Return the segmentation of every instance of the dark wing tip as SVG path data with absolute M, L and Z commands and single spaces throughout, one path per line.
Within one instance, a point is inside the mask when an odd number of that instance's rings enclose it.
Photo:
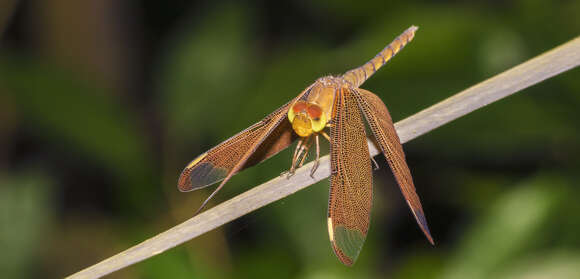
M 331 241 L 334 251 L 336 255 L 342 263 L 348 266 L 352 266 L 357 259 L 361 251 L 366 238 L 366 234 L 356 229 L 349 229 L 341 225 L 337 225 L 333 228 Z
M 335 243 L 332 243 L 333 249 L 335 254 L 340 261 L 342 263 L 346 266 L 351 266 L 354 264 L 354 260 L 345 255 L 344 254 L 339 248 L 337 248 Z
M 179 191 L 183 192 L 187 192 L 193 190 L 193 186 L 191 185 L 191 181 L 190 176 L 192 169 L 190 168 L 185 168 L 179 177 L 178 182 L 178 187 Z
M 202 160 L 206 157 L 207 153 L 204 153 L 190 163 L 182 172 L 178 180 L 178 189 L 182 192 L 187 192 L 203 188 L 224 179 L 228 172 L 226 168 L 217 168 L 211 162 Z
M 414 210 L 415 209 L 412 210 L 415 216 L 417 222 L 419 226 L 428 240 L 431 244 L 431 245 L 435 245 L 434 241 L 431 235 L 427 222 L 422 210 Z

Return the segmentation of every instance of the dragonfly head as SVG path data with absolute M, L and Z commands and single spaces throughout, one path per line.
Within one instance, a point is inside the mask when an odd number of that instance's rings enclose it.
M 319 105 L 313 103 L 309 103 L 305 101 L 298 101 L 288 110 L 288 118 L 291 123 L 294 130 L 299 136 L 304 137 L 310 136 L 312 133 L 321 131 L 325 128 L 327 121 L 326 116 Z

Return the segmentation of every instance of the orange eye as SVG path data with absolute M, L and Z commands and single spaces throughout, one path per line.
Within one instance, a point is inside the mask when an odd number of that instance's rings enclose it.
M 322 109 L 319 107 L 321 106 L 315 105 L 314 104 L 309 106 L 308 105 L 307 112 L 308 114 L 311 119 L 315 120 L 320 119 L 320 118 L 322 114 Z
M 304 101 L 297 101 L 294 105 L 292 109 L 293 109 L 294 113 L 298 113 L 307 109 L 307 103 Z

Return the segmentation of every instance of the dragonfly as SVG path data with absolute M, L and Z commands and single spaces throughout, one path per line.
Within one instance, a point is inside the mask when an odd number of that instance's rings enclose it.
M 221 181 L 219 185 L 204 202 L 196 213 L 197 214 L 207 203 L 230 179 L 233 175 L 244 169 L 266 160 L 297 141 L 288 175 L 292 175 L 296 169 L 302 166 L 314 141 L 316 148 L 316 158 L 310 174 L 314 174 L 317 168 L 320 155 L 320 135 L 330 141 L 330 162 L 331 166 L 330 187 L 327 222 L 330 241 L 337 258 L 347 266 L 354 264 L 361 250 L 369 230 L 372 202 L 372 158 L 369 153 L 364 121 L 368 124 L 378 146 L 384 155 L 399 187 L 418 225 L 430 243 L 434 244 L 419 197 L 416 192 L 411 173 L 406 161 L 404 152 L 387 107 L 377 95 L 359 87 L 412 40 L 418 28 L 412 25 L 396 38 L 367 63 L 340 76 L 326 76 L 318 79 L 304 90 L 299 95 L 258 122 L 197 157 L 186 166 L 178 180 L 178 189 L 185 192 L 200 189 Z

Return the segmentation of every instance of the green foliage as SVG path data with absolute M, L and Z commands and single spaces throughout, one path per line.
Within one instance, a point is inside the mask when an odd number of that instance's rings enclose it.
M 179 172 L 191 159 L 257 121 L 292 98 L 321 75 L 342 73 L 367 61 L 409 25 L 420 26 L 414 41 L 362 86 L 383 98 L 395 122 L 474 84 L 533 57 L 578 35 L 579 1 L 562 1 L 550 6 L 541 1 L 523 0 L 506 3 L 500 1 L 459 3 L 360 1 L 303 1 L 277 13 L 252 3 L 217 3 L 188 10 L 166 32 L 149 61 L 147 78 L 138 79 L 149 90 L 144 94 L 125 90 L 136 85 L 127 80 L 121 87 L 80 70 L 77 61 L 68 61 L 66 56 L 51 55 L 49 47 L 38 53 L 4 44 L 0 50 L 0 147 L 8 152 L 0 153 L 0 241 L 3 250 L 0 269 L 11 278 L 42 275 L 63 277 L 148 238 L 190 217 L 208 192 L 178 193 L 175 184 Z M 580 259 L 578 186 L 580 128 L 576 113 L 580 102 L 580 72 L 575 69 L 484 108 L 440 128 L 405 145 L 408 160 L 437 245 L 433 248 L 421 235 L 382 159 L 377 159 L 382 169 L 375 172 L 374 203 L 371 228 L 355 267 L 344 268 L 333 255 L 326 228 L 328 182 L 322 182 L 180 247 L 129 268 L 119 277 L 170 278 L 464 278 L 580 278 L 576 264 Z M 276 176 L 289 167 L 291 153 L 287 151 L 234 177 L 216 198 L 216 203 Z M 59 36 L 55 26 L 45 25 L 38 31 L 79 53 L 82 37 Z M 72 239 L 62 239 L 65 235 L 84 239 L 88 245 L 101 246 L 82 255 Z M 102 193 L 87 205 L 74 202 L 81 194 Z M 103 38 L 103 51 L 93 54 L 106 56 L 114 40 Z M 80 228 L 87 223 L 109 230 L 89 232 Z M 163 15 L 165 10 L 148 8 L 151 14 Z M 66 261 L 71 255 L 79 261 Z

